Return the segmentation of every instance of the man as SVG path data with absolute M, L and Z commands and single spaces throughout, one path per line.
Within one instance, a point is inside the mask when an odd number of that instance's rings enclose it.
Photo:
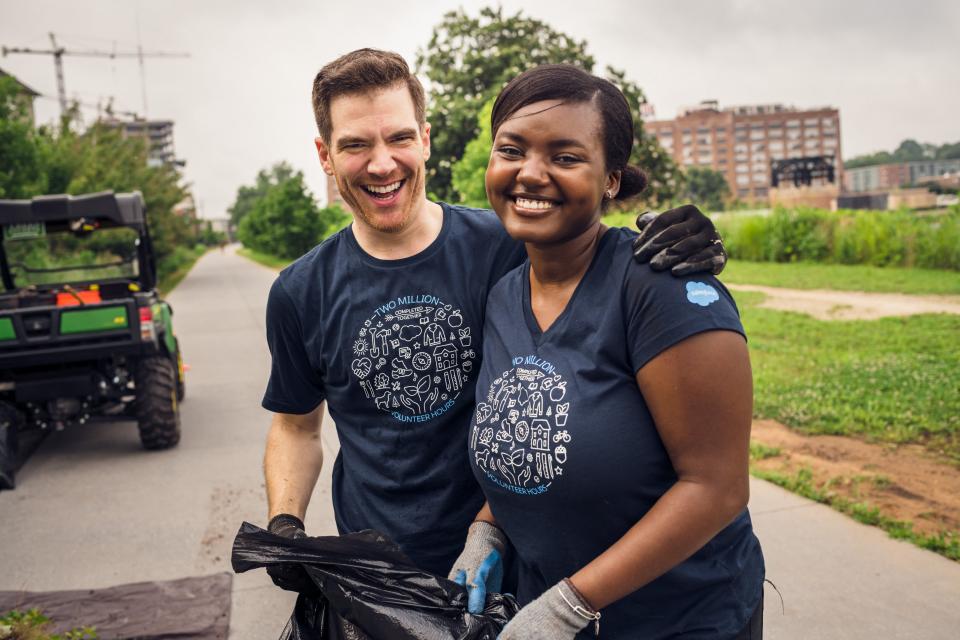
M 400 55 L 362 48 L 331 62 L 318 73 L 313 83 L 313 102 L 319 133 L 315 143 L 325 172 L 333 176 L 354 217 L 353 224 L 319 245 L 282 272 L 271 289 L 267 311 L 267 335 L 274 363 L 262 406 L 274 412 L 264 462 L 271 531 L 289 536 L 304 536 L 302 521 L 323 462 L 319 436 L 325 400 L 336 425 L 341 446 L 333 471 L 333 504 L 340 533 L 372 528 L 387 534 L 423 569 L 445 576 L 462 548 L 467 529 L 484 500 L 468 469 L 466 437 L 474 407 L 474 383 L 479 364 L 485 302 L 490 286 L 524 259 L 523 248 L 509 238 L 492 212 L 430 202 L 425 195 L 425 163 L 430 153 L 430 125 L 425 120 L 424 90 Z M 683 272 L 722 269 L 725 258 L 712 224 L 692 206 L 651 222 L 637 249 L 657 267 Z M 295 590 L 306 586 L 295 567 L 282 567 L 271 571 L 277 584 Z

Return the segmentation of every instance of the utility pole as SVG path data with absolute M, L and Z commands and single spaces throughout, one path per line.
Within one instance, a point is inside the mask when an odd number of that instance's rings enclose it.
M 80 57 L 98 57 L 114 59 L 119 58 L 138 58 L 140 66 L 141 81 L 143 85 L 144 58 L 149 57 L 176 58 L 190 58 L 190 53 L 166 52 L 159 51 L 145 52 L 138 43 L 138 50 L 134 52 L 100 51 L 96 50 L 68 50 L 58 44 L 53 33 L 49 33 L 52 49 L 43 49 L 43 50 L 27 48 L 2 46 L 2 53 L 4 57 L 10 54 L 26 54 L 53 55 L 57 80 L 58 98 L 62 115 L 67 113 L 67 99 L 62 61 L 63 55 L 68 55 Z M 141 88 L 143 92 L 144 106 L 146 103 L 145 85 Z

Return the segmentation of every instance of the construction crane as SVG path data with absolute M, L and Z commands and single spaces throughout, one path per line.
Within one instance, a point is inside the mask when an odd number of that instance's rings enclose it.
M 144 52 L 139 44 L 136 52 L 128 52 L 85 50 L 69 50 L 59 46 L 53 33 L 49 33 L 52 49 L 37 49 L 2 46 L 2 53 L 4 57 L 10 54 L 30 54 L 53 55 L 57 79 L 58 98 L 62 115 L 67 111 L 67 99 L 65 85 L 62 59 L 64 55 L 83 57 L 124 58 L 135 58 L 139 59 L 144 106 L 146 112 L 146 91 L 144 81 L 144 58 L 149 57 L 180 58 L 190 57 L 188 53 L 161 52 Z

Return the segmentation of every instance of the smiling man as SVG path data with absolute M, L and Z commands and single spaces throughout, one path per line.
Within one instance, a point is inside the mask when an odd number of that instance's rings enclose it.
M 290 536 L 303 536 L 303 519 L 323 461 L 319 437 L 325 401 L 336 426 L 341 448 L 333 469 L 333 504 L 340 533 L 372 528 L 387 534 L 423 569 L 445 575 L 461 551 L 468 527 L 484 502 L 467 460 L 467 433 L 474 408 L 475 377 L 480 363 L 482 330 L 487 293 L 495 282 L 524 259 L 523 246 L 509 238 L 493 212 L 429 201 L 424 183 L 431 142 L 423 89 L 400 55 L 363 48 L 331 62 L 318 73 L 313 83 L 313 103 L 319 134 L 315 142 L 324 171 L 333 176 L 354 217 L 353 222 L 282 271 L 271 289 L 267 310 L 267 334 L 273 366 L 262 406 L 274 412 L 264 462 L 271 531 Z M 695 258 L 680 268 L 715 271 L 726 260 L 711 225 L 694 207 L 661 219 L 658 227 L 642 236 L 640 252 L 662 266 L 673 266 L 692 254 Z M 276 584 L 295 591 L 310 586 L 293 566 L 271 569 Z

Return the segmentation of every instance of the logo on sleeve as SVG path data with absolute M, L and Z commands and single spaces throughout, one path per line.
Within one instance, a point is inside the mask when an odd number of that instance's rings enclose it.
M 568 458 L 568 447 L 572 439 L 566 428 L 571 404 L 566 397 L 567 382 L 555 371 L 553 365 L 535 356 L 513 358 L 514 367 L 495 379 L 489 388 L 485 400 L 478 403 L 470 444 L 474 462 L 493 484 L 519 495 L 538 495 L 546 492 L 557 477 L 563 475 L 563 468 Z
M 449 410 L 468 382 L 477 354 L 472 344 L 471 328 L 466 325 L 461 311 L 431 295 L 410 295 L 398 297 L 378 307 L 373 315 L 365 321 L 353 345 L 351 368 L 366 398 L 400 422 L 423 422 L 435 418 Z
M 719 292 L 712 286 L 702 282 L 695 282 L 691 281 L 686 283 L 686 293 L 688 301 L 703 307 L 706 307 L 720 299 Z

